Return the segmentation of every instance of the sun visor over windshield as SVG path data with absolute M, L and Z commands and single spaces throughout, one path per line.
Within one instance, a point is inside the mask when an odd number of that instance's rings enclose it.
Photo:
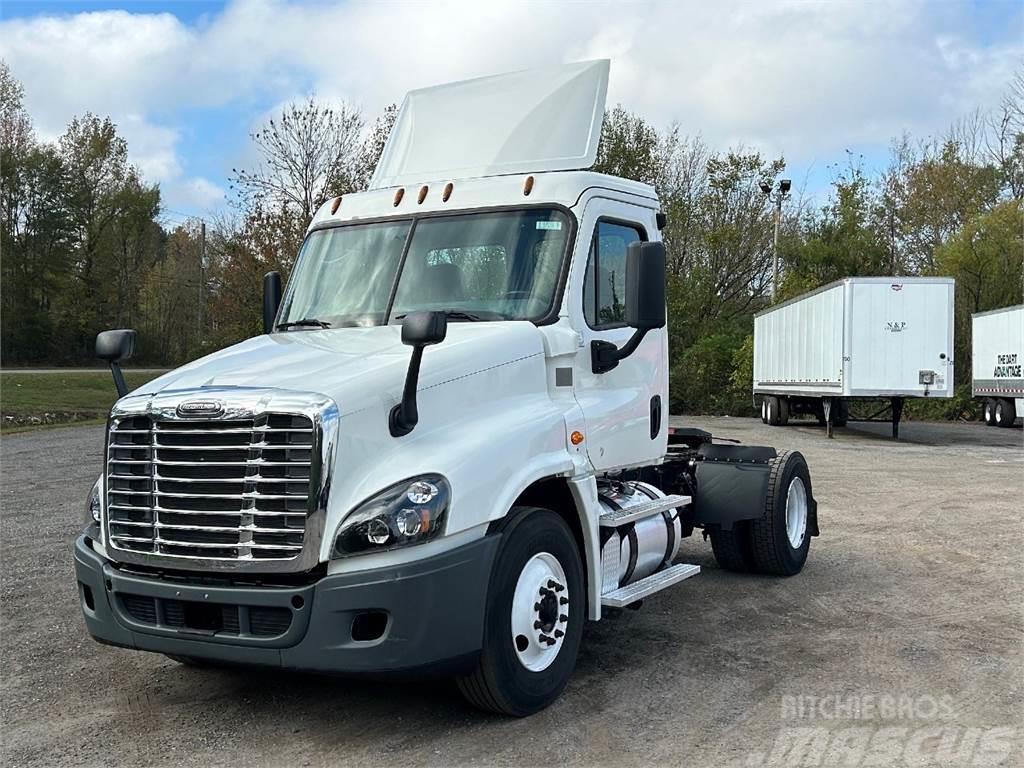
M 609 60 L 598 60 L 475 79 L 408 92 L 368 188 L 375 189 L 431 181 L 470 178 L 495 175 L 590 168 L 596 159 L 608 85 Z

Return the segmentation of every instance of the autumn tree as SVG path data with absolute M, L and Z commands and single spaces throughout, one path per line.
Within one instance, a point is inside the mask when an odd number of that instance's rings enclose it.
M 322 104 L 311 97 L 305 102 L 291 104 L 250 136 L 260 157 L 253 169 L 233 169 L 231 185 L 244 205 L 291 213 L 305 225 L 325 200 L 354 190 L 360 178 L 364 122 L 358 110 L 343 103 L 333 106 Z

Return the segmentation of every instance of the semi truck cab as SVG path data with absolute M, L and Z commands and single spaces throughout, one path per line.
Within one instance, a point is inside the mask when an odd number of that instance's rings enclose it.
M 789 576 L 800 572 L 819 526 L 809 471 L 800 453 L 720 443 L 704 431 L 669 427 L 663 219 L 656 191 L 648 185 L 593 172 L 610 64 L 597 61 L 445 85 L 409 93 L 368 190 L 326 201 L 316 213 L 285 290 L 273 272 L 264 283 L 264 334 L 182 366 L 127 394 L 118 367 L 134 350 L 133 330 L 100 333 L 96 354 L 111 363 L 121 396 L 108 417 L 103 470 L 89 497 L 88 527 L 75 543 L 76 576 L 87 629 L 101 643 L 165 654 L 186 665 L 247 664 L 349 674 L 438 674 L 454 677 L 467 700 L 482 708 L 518 717 L 538 711 L 557 698 L 572 674 L 585 620 L 598 620 L 699 573 L 699 566 L 677 562 L 681 539 L 701 531 L 724 569 Z

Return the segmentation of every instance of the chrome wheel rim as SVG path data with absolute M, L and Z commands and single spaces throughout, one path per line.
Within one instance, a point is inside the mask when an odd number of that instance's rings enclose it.
M 798 549 L 803 542 L 806 532 L 808 512 L 808 502 L 806 488 L 801 478 L 794 477 L 789 486 L 786 502 L 786 526 L 789 542 L 794 549 Z
M 526 562 L 516 583 L 511 612 L 511 639 L 519 661 L 528 670 L 538 672 L 548 668 L 556 659 L 563 644 L 568 624 L 569 592 L 564 570 L 556 557 L 549 553 L 543 552 L 535 555 Z

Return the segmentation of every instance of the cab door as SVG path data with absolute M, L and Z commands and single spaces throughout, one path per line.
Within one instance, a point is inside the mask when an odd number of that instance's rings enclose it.
M 664 328 L 649 331 L 636 351 L 610 371 L 593 373 L 592 341 L 606 341 L 622 348 L 635 332 L 624 323 L 626 255 L 628 244 L 657 236 L 655 210 L 597 196 L 587 203 L 582 219 L 573 268 L 570 315 L 583 340 L 575 360 L 574 391 L 585 420 L 585 445 L 591 462 L 597 471 L 648 464 L 664 455 L 667 442 L 668 396 L 667 336 Z

